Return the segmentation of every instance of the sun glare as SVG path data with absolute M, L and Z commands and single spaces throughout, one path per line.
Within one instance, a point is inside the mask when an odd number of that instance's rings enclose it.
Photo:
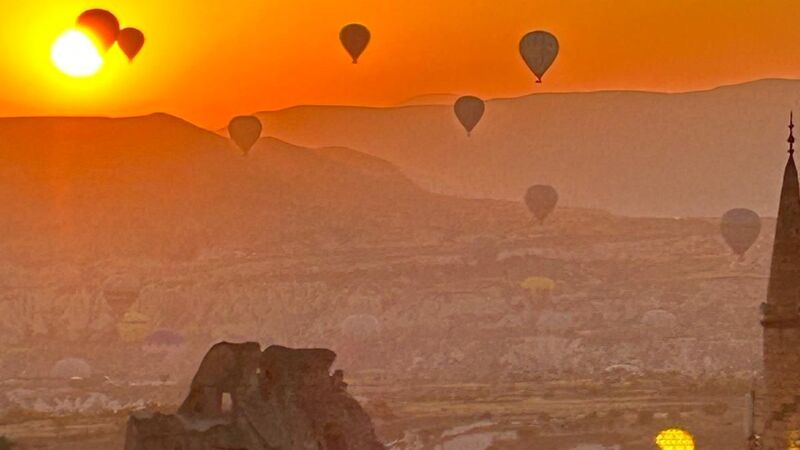
M 87 77 L 93 75 L 99 71 L 103 64 L 103 59 L 94 42 L 85 34 L 77 30 L 68 30 L 57 39 L 53 45 L 51 53 L 51 57 L 53 62 L 58 69 L 65 74 L 74 77 Z

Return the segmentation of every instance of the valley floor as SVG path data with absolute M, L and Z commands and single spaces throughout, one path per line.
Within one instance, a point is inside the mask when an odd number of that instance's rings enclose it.
M 709 383 L 702 385 L 679 379 L 638 378 L 633 380 L 602 381 L 584 380 L 490 384 L 415 384 L 375 383 L 351 385 L 350 390 L 371 414 L 379 435 L 389 448 L 400 450 L 455 449 L 476 450 L 546 450 L 653 449 L 655 437 L 660 430 L 675 426 L 686 428 L 694 434 L 699 448 L 736 448 L 743 442 L 744 394 L 748 388 L 745 384 Z M 123 449 L 126 413 L 113 415 L 7 418 L 0 425 L 0 435 L 10 436 L 18 445 L 17 449 L 106 450 Z M 167 412 L 175 406 L 164 406 Z

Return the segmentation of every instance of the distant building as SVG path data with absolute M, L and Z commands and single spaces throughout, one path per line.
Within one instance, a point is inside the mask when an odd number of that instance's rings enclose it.
M 798 174 L 793 155 L 794 151 L 793 120 L 789 121 L 789 157 L 785 167 L 777 220 L 766 303 L 762 304 L 763 350 L 763 386 L 758 396 L 756 432 L 760 434 L 760 441 L 751 438 L 750 447 L 768 450 L 783 450 L 800 449 L 800 188 L 798 184 Z

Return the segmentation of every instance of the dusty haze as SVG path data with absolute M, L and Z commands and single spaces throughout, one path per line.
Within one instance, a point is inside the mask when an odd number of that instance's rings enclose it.
M 603 209 L 622 214 L 640 216 L 718 216 L 731 207 L 745 206 L 765 215 L 774 215 L 780 170 L 789 110 L 799 107 L 800 82 L 791 80 L 766 80 L 705 91 L 679 94 L 617 91 L 613 92 L 546 94 L 488 101 L 485 116 L 468 139 L 454 118 L 451 105 L 378 108 L 304 106 L 260 114 L 265 124 L 265 133 L 304 145 L 342 145 L 392 161 L 420 185 L 435 191 L 471 197 L 488 197 L 518 201 L 530 184 L 543 183 L 558 186 L 564 204 Z

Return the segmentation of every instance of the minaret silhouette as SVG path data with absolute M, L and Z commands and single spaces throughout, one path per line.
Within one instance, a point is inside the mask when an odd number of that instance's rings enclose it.
M 762 424 L 761 435 L 762 448 L 766 450 L 784 450 L 795 447 L 795 441 L 800 442 L 800 188 L 798 184 L 798 173 L 793 156 L 794 150 L 793 119 L 790 114 L 789 135 L 789 157 L 785 167 L 779 205 L 766 303 L 762 305 L 764 391 L 758 416 Z

